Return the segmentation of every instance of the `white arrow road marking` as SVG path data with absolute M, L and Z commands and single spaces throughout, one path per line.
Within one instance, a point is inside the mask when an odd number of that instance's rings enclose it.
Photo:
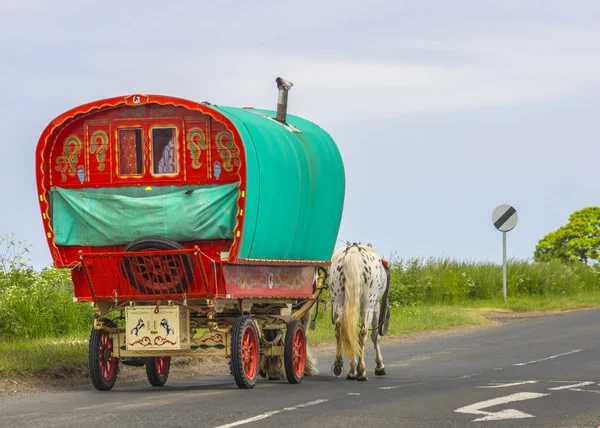
M 554 391 L 582 387 L 580 386 L 585 386 L 590 385 L 595 383 L 593 382 L 586 381 L 588 382 L 583 382 L 574 384 L 561 386 L 552 388 L 550 388 L 548 389 Z
M 586 350 L 584 349 L 577 349 L 579 350 L 575 350 L 568 352 L 564 353 L 555 355 L 541 359 L 537 360 L 535 360 L 523 363 L 518 363 L 512 365 L 514 366 L 524 366 L 526 365 L 544 361 L 557 358 L 559 357 L 568 355 L 580 352 Z
M 530 392 L 521 392 L 502 397 L 497 398 L 484 401 L 460 408 L 455 410 L 454 412 L 478 415 L 486 415 L 483 417 L 475 419 L 471 422 L 480 421 L 487 421 L 524 418 L 531 418 L 536 416 L 513 409 L 508 409 L 496 412 L 483 411 L 482 409 L 512 402 L 528 400 L 543 397 L 551 394 L 534 393 Z
M 494 388 L 509 387 L 527 384 L 534 384 L 538 382 L 539 381 L 524 381 L 520 382 L 508 383 L 501 384 L 503 383 L 496 383 L 493 385 L 479 386 L 476 388 Z
M 251 418 L 246 419 L 234 422 L 229 424 L 221 425 L 215 428 L 229 428 L 265 419 L 280 412 L 285 411 L 292 411 L 297 409 L 311 406 L 315 405 L 329 401 L 328 399 L 319 399 L 307 403 L 301 404 L 294 406 L 285 408 L 280 410 L 276 410 L 264 413 Z

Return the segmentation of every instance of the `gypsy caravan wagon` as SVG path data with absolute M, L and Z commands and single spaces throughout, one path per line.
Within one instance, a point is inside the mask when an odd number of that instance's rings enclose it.
M 39 139 L 36 155 L 38 195 L 47 242 L 56 268 L 71 268 L 75 301 L 92 303 L 95 313 L 89 346 L 90 375 L 95 389 L 110 390 L 115 383 L 119 363 L 145 365 L 150 384 L 157 386 L 166 383 L 172 356 L 220 355 L 230 358 L 231 371 L 239 388 L 253 388 L 261 356 L 283 356 L 286 377 L 291 384 L 303 381 L 307 342 L 304 325 L 289 314 L 293 305 L 313 302 L 319 269 L 330 264 L 342 215 L 345 182 L 342 158 L 330 135 L 312 122 L 287 114 L 287 94 L 292 84 L 278 77 L 279 99 L 277 111 L 228 107 L 167 96 L 138 94 L 99 100 L 73 108 L 51 121 Z

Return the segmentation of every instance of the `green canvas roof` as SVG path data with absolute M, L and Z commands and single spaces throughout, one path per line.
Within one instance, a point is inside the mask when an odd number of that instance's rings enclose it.
M 294 260 L 329 261 L 333 252 L 339 229 L 344 202 L 345 182 L 343 163 L 339 150 L 330 135 L 312 122 L 288 114 L 286 120 L 290 126 L 286 126 L 272 119 L 276 116 L 275 111 L 212 106 L 232 121 L 242 138 L 246 156 L 247 180 L 245 217 L 238 257 L 242 259 Z

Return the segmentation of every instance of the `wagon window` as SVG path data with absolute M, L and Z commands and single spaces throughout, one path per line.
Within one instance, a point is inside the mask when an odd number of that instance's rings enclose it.
M 119 147 L 119 171 L 120 175 L 137 175 L 142 174 L 143 163 L 142 160 L 142 129 L 122 129 L 118 131 Z
M 153 171 L 153 174 L 170 174 L 177 173 L 177 157 L 175 128 L 153 128 L 152 133 Z

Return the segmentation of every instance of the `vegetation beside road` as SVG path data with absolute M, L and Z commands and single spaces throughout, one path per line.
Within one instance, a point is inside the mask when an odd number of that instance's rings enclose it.
M 502 267 L 491 262 L 459 261 L 447 259 L 392 259 L 390 264 L 392 275 L 389 295 L 392 312 L 388 336 L 397 336 L 406 334 L 484 325 L 492 322 L 486 314 L 493 312 L 554 311 L 583 308 L 600 307 L 600 268 L 579 262 L 535 262 L 511 260 L 508 267 L 508 299 L 505 303 L 502 296 Z M 72 284 L 69 271 L 50 268 L 37 271 L 26 261 L 28 246 L 9 237 L 0 238 L 0 378 L 12 375 L 78 375 L 87 371 L 87 340 L 91 329 L 92 313 L 90 305 L 85 303 L 73 303 Z M 326 311 L 320 307 L 316 330 L 308 332 L 311 344 L 334 343 L 334 337 L 329 306 Z M 327 292 L 321 297 L 328 298 Z

